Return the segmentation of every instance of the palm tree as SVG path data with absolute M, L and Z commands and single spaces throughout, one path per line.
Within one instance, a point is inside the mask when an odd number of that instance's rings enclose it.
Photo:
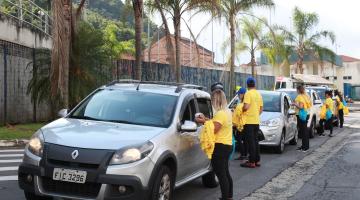
M 298 58 L 296 65 L 297 65 L 296 72 L 298 72 L 298 69 L 300 73 L 303 74 L 303 63 L 305 54 L 314 54 L 320 58 L 324 58 L 325 54 L 329 55 L 333 55 L 333 52 L 327 48 L 320 45 L 319 42 L 322 39 L 329 39 L 333 44 L 335 41 L 335 36 L 333 32 L 326 30 L 317 31 L 314 33 L 311 31 L 318 25 L 319 21 L 319 16 L 315 13 L 307 13 L 300 10 L 299 8 L 295 7 L 293 14 L 293 26 L 294 24 L 293 32 L 288 31 L 284 28 L 280 28 L 287 41 L 294 45 Z
M 251 67 L 251 73 L 254 78 L 255 74 L 255 68 L 256 64 L 255 57 L 255 52 L 263 47 L 265 40 L 265 38 L 263 34 L 263 27 L 264 25 L 262 21 L 258 20 L 250 20 L 247 18 L 245 18 L 241 20 L 242 33 L 242 39 L 246 39 L 244 40 L 246 41 L 242 40 L 237 43 L 235 48 L 240 52 L 241 51 L 246 51 L 250 53 L 251 59 L 250 63 Z
M 232 93 L 235 87 L 234 69 L 236 52 L 235 51 L 236 36 L 235 34 L 237 27 L 236 28 L 237 15 L 246 15 L 249 10 L 256 6 L 263 7 L 270 7 L 274 6 L 273 0 L 210 0 L 208 1 L 202 2 L 196 5 L 200 12 L 210 12 L 214 19 L 218 19 L 220 20 L 224 18 L 229 29 L 230 33 L 230 69 L 229 88 L 228 92 L 229 96 L 232 96 Z
M 81 0 L 81 1 L 75 13 L 75 17 L 73 17 L 72 4 L 72 0 L 59 0 L 57 1 L 52 1 L 52 31 L 53 43 L 51 57 L 51 68 L 50 72 L 51 88 L 51 95 L 56 101 L 59 97 L 61 100 L 62 107 L 69 108 L 69 80 L 70 60 L 71 44 L 75 34 L 74 29 L 76 23 L 79 19 L 85 0 Z
M 189 26 L 186 22 L 183 17 L 184 13 L 198 7 L 199 4 L 205 3 L 210 1 L 208 0 L 171 0 L 173 1 L 165 0 L 156 0 L 154 1 L 149 1 L 148 6 L 153 13 L 156 9 L 160 14 L 163 22 L 166 35 L 167 39 L 167 43 L 168 49 L 172 49 L 172 43 L 166 17 L 166 14 L 170 15 L 172 20 L 174 29 L 175 47 L 175 51 L 169 51 L 171 60 L 174 54 L 174 58 L 175 56 L 174 62 L 175 74 L 176 82 L 181 82 L 181 51 L 180 46 L 181 33 L 180 29 L 182 20 L 186 24 L 188 31 L 189 29 L 190 34 L 194 41 L 196 48 L 198 48 L 196 44 L 196 38 L 192 32 Z
M 136 79 L 141 80 L 141 73 L 142 55 L 142 41 L 143 23 L 142 24 L 143 19 L 141 18 L 143 18 L 142 13 L 143 15 L 143 0 L 133 0 L 132 2 L 134 11 L 135 21 L 135 50 L 136 48 L 135 55 L 135 61 L 136 75 Z

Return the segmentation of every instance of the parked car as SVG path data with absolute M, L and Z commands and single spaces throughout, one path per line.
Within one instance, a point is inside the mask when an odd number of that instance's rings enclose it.
M 336 108 L 336 104 L 335 102 L 336 98 L 334 93 L 334 89 L 326 86 L 308 86 L 310 87 L 306 87 L 306 89 L 310 89 L 315 90 L 318 94 L 320 98 L 323 101 L 321 102 L 325 102 L 326 98 L 325 95 L 325 91 L 330 90 L 332 91 L 333 95 L 332 99 L 334 100 L 334 108 Z M 336 126 L 340 125 L 339 124 L 339 120 L 337 116 L 335 115 L 333 120 L 333 124 Z
M 312 106 L 309 112 L 310 117 L 307 125 L 309 132 L 310 139 L 311 137 L 312 139 L 315 135 L 320 126 L 320 113 L 322 104 L 322 100 L 320 98 L 318 94 L 315 90 L 310 89 L 306 89 L 306 92 L 309 96 L 310 97 Z M 291 98 L 293 102 L 298 95 L 296 89 L 280 89 L 276 91 L 286 92 Z
M 264 134 L 265 140 L 260 142 L 260 145 L 265 146 L 269 146 L 274 148 L 276 152 L 281 154 L 285 148 L 285 144 L 289 143 L 292 145 L 296 145 L 298 140 L 297 119 L 296 121 L 295 111 L 291 107 L 292 100 L 287 94 L 283 92 L 272 91 L 268 91 L 258 90 L 262 96 L 264 105 L 263 108 L 263 112 L 260 117 L 261 121 L 260 126 L 260 134 Z M 229 103 L 229 108 L 233 109 L 239 101 L 237 96 Z
M 24 157 L 18 171 L 19 185 L 25 192 L 26 199 L 45 199 L 49 196 L 71 199 L 170 199 L 173 189 L 202 176 L 203 185 L 207 187 L 214 187 L 218 185 L 216 177 L 211 171 L 209 160 L 199 145 L 199 127 L 194 121 L 195 113 L 199 112 L 203 113 L 208 117 L 212 117 L 212 108 L 209 94 L 201 90 L 201 86 L 129 81 L 116 81 L 93 92 L 71 111 L 62 110 L 61 114 L 63 117 L 43 127 L 34 134 L 25 149 Z

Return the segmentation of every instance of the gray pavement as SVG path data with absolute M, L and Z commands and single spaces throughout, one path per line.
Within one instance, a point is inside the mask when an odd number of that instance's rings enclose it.
M 353 113 L 345 118 L 345 128 L 341 129 L 335 128 L 335 137 L 329 139 L 329 137 L 316 137 L 310 140 L 310 151 L 306 153 L 296 151 L 296 146 L 287 145 L 285 151 L 282 155 L 276 154 L 270 149 L 264 147 L 261 152 L 262 160 L 262 167 L 254 169 L 244 169 L 239 166 L 240 161 L 231 161 L 230 166 L 231 172 L 234 182 L 234 199 L 241 199 L 256 194 L 258 190 L 266 189 L 266 185 L 278 179 L 275 185 L 281 185 L 287 179 L 281 179 L 282 174 L 305 160 L 313 160 L 313 156 L 323 159 L 324 167 L 318 171 L 316 171 L 309 177 L 309 181 L 304 181 L 304 184 L 299 184 L 299 188 L 294 191 L 295 195 L 291 196 L 292 199 L 340 199 L 342 193 L 348 193 L 347 199 L 360 199 L 358 198 L 353 198 L 359 190 L 359 183 L 355 182 L 360 179 L 360 155 L 360 151 L 356 154 L 350 153 L 360 149 L 360 137 L 353 133 L 360 132 L 360 114 Z M 15 179 L 18 162 L 14 162 L 8 163 L 9 160 L 17 160 L 22 158 L 11 155 L 7 157 L 10 154 L 21 154 L 21 152 L 7 152 L 0 149 L 0 199 L 13 200 L 24 200 L 23 192 L 18 187 L 16 180 L 8 180 L 11 178 Z M 177 189 L 174 194 L 174 200 L 208 200 L 217 199 L 220 195 L 220 188 L 208 189 L 203 187 L 200 180 L 196 180 Z M 343 147 L 340 151 L 334 153 L 335 157 L 330 155 L 327 163 L 322 155 L 324 147 L 331 148 L 328 143 L 338 147 L 336 141 L 341 142 L 343 138 L 351 134 L 355 135 L 353 141 L 359 141 L 354 143 L 349 143 Z M 277 191 L 273 191 L 267 191 L 268 195 L 266 198 L 251 198 L 254 199 L 283 199 L 277 198 L 271 193 Z M 334 196 L 326 196 L 325 192 L 335 192 Z M 335 184 L 337 180 L 341 180 L 341 184 Z M 301 172 L 306 172 L 306 169 L 300 168 Z M 327 198 L 320 198 L 324 194 Z M 302 175 L 296 173 L 293 175 Z M 283 192 L 286 193 L 286 187 Z M 317 198 L 311 198 L 316 195 Z

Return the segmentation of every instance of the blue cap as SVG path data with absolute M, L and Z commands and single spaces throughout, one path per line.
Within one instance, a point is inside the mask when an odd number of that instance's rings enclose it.
M 251 77 L 247 78 L 247 79 L 246 83 L 249 84 L 254 83 L 252 84 L 256 84 L 256 80 L 252 77 Z
M 247 90 L 245 89 L 247 88 L 242 87 L 237 91 L 237 95 L 241 94 L 245 94 Z

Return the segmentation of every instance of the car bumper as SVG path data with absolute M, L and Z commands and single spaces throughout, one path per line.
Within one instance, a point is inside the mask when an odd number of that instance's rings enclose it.
M 117 199 L 122 200 L 143 199 L 147 199 L 148 191 L 148 183 L 143 183 L 145 178 L 132 173 L 127 173 L 128 171 L 132 171 L 139 169 L 138 172 L 143 172 L 145 166 L 150 169 L 154 166 L 149 158 L 146 158 L 136 163 L 125 165 L 107 167 L 108 170 L 100 172 L 96 170 L 87 170 L 87 179 L 85 184 L 64 182 L 60 181 L 52 180 L 52 173 L 55 166 L 46 165 L 46 162 L 40 161 L 38 166 L 32 161 L 30 152 L 25 151 L 24 162 L 19 166 L 18 175 L 18 182 L 21 189 L 41 196 L 48 196 L 75 199 L 98 200 L 113 200 Z M 126 190 L 122 192 L 118 190 L 121 185 Z M 113 174 L 121 169 L 122 173 L 120 174 Z M 61 165 L 60 168 L 64 168 Z M 74 169 L 71 166 L 70 169 Z
M 283 130 L 279 127 L 274 127 L 260 126 L 260 129 L 263 134 L 265 138 L 265 140 L 259 142 L 260 145 L 263 146 L 276 146 L 280 144 L 281 137 L 282 131 Z

